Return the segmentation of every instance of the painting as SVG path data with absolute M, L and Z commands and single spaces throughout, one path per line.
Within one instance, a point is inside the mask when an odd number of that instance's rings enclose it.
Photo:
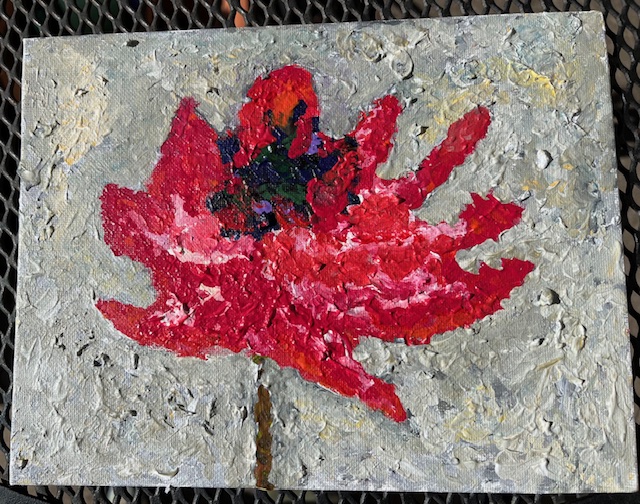
M 610 96 L 602 16 L 598 12 L 389 22 L 32 40 L 25 43 L 18 305 L 10 480 L 15 484 L 199 486 L 342 490 L 557 493 L 636 490 L 637 476 L 629 346 Z

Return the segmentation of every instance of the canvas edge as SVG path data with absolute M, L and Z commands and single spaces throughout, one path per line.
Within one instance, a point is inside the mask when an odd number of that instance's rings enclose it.
M 85 41 L 97 40 L 106 37 L 114 40 L 118 38 L 125 40 L 135 39 L 136 35 L 159 41 L 179 37 L 190 37 L 197 33 L 211 35 L 221 34 L 234 35 L 240 37 L 245 30 L 256 31 L 261 31 L 265 28 L 282 32 L 297 31 L 307 31 L 311 28 L 321 31 L 328 27 L 350 28 L 380 25 L 387 25 L 391 26 L 402 23 L 425 24 L 439 23 L 454 24 L 467 21 L 471 19 L 485 18 L 516 19 L 523 17 L 551 17 L 574 16 L 581 17 L 598 16 L 601 20 L 602 26 L 604 27 L 604 18 L 601 12 L 596 10 L 588 10 L 586 11 L 554 12 L 520 13 L 492 14 L 430 18 L 392 19 L 330 23 L 291 25 L 256 26 L 211 28 L 142 32 L 123 32 L 104 34 L 67 35 L 52 37 L 29 37 L 23 39 L 23 51 L 28 46 L 46 45 L 51 40 L 62 40 L 68 44 L 85 44 Z
M 15 448 L 17 434 L 16 430 L 17 418 L 20 413 L 20 409 L 16 408 L 17 400 L 21 393 L 15 383 L 21 383 L 22 361 L 18 356 L 18 328 L 20 324 L 20 313 L 21 309 L 20 297 L 25 288 L 24 283 L 25 279 L 24 266 L 26 259 L 25 249 L 22 245 L 24 223 L 26 216 L 22 210 L 24 200 L 20 198 L 18 206 L 18 252 L 16 261 L 17 267 L 16 298 L 14 329 L 14 358 L 12 376 L 11 428 L 10 439 L 10 448 L 8 469 L 9 473 L 9 484 L 14 485 L 32 484 L 19 477 L 18 454 Z M 26 154 L 26 142 L 24 142 L 27 126 L 27 121 L 25 111 L 25 103 L 24 98 L 21 102 L 21 123 L 20 127 L 21 137 L 20 163 L 18 168 L 20 197 L 26 189 L 26 184 L 22 176 Z M 21 84 L 23 98 L 27 95 L 28 85 L 30 79 L 29 75 L 31 71 L 30 58 L 30 50 L 36 39 L 23 39 L 23 51 L 22 55 L 23 67 Z
M 633 434 L 632 440 L 626 445 L 630 455 L 636 462 L 636 466 L 628 485 L 621 488 L 607 488 L 597 489 L 597 493 L 605 492 L 610 493 L 633 493 L 640 490 L 637 437 L 637 426 L 634 413 L 635 405 L 633 386 L 634 378 L 632 368 L 632 336 L 630 332 L 629 319 L 630 315 L 628 306 L 626 315 L 623 319 L 622 324 L 627 336 L 627 368 L 629 372 L 627 376 L 627 398 L 632 406 L 627 419 L 627 426 L 628 432 Z M 606 115 L 609 119 L 609 124 L 606 129 L 608 144 L 613 146 L 611 164 L 612 170 L 617 176 L 618 170 L 617 144 L 615 136 L 615 130 L 611 76 L 611 66 L 609 62 L 606 41 L 606 27 L 604 15 L 599 11 L 590 11 L 588 12 L 594 19 L 594 23 L 598 23 L 600 31 L 600 58 L 603 62 L 604 69 L 608 77 L 605 81 L 607 99 L 603 100 L 606 104 Z M 621 217 L 622 216 L 623 206 L 619 188 L 616 182 L 618 192 L 616 200 L 619 217 L 617 221 L 617 234 L 616 243 L 622 248 L 619 260 L 619 275 L 622 275 L 625 290 L 628 280 L 624 268 L 624 255 L 623 232 Z

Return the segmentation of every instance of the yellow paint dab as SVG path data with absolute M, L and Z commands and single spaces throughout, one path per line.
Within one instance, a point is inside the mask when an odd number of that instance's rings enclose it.
M 522 87 L 528 87 L 537 92 L 537 98 L 542 103 L 551 103 L 555 102 L 556 96 L 556 91 L 551 79 L 547 76 L 539 73 L 534 70 L 519 63 L 502 58 L 494 58 L 489 61 L 487 67 L 500 77 L 501 80 L 508 80 Z
M 483 430 L 473 426 L 469 426 L 462 429 L 456 433 L 456 440 L 459 441 L 461 440 L 469 442 L 477 442 L 482 440 L 486 438 L 491 433 L 487 430 Z
M 539 179 L 528 179 L 530 180 L 525 180 L 523 186 L 523 190 L 538 190 L 543 189 L 543 185 Z
M 558 357 L 558 358 L 550 360 L 550 361 L 541 364 L 536 367 L 536 370 L 542 370 L 547 369 L 562 361 L 563 359 L 562 357 Z

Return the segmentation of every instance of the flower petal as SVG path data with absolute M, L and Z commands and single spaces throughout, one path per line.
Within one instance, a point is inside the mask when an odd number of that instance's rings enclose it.
M 444 141 L 432 150 L 430 154 L 422 161 L 418 170 L 399 179 L 389 180 L 378 179 L 381 184 L 406 202 L 412 208 L 419 208 L 428 194 L 446 181 L 454 168 L 464 163 L 468 155 L 474 151 L 478 142 L 485 137 L 491 121 L 489 111 L 484 107 L 479 107 L 464 115 L 461 119 L 451 125 Z
M 407 344 L 428 344 L 432 336 L 469 325 L 501 309 L 501 301 L 508 298 L 513 289 L 523 284 L 525 278 L 534 268 L 533 263 L 517 259 L 502 259 L 502 269 L 493 269 L 483 263 L 477 275 L 461 269 L 453 257 L 445 261 L 442 266 L 442 275 L 439 279 L 440 286 L 422 299 L 412 302 L 410 298 L 405 307 L 399 304 L 391 309 L 382 296 L 378 296 L 367 308 L 368 313 L 379 330 L 377 337 L 387 341 L 395 341 L 399 338 L 403 338 Z
M 218 137 L 214 129 L 195 112 L 197 104 L 192 98 L 182 100 L 173 120 L 169 135 L 161 149 L 161 155 L 147 186 L 149 193 L 154 199 L 170 203 L 175 195 L 180 197 L 187 212 L 193 215 L 207 212 L 205 202 L 208 195 L 233 176 L 228 167 L 223 166 L 217 141 Z
M 497 240 L 500 234 L 518 223 L 523 212 L 523 208 L 511 203 L 502 203 L 490 194 L 486 199 L 475 193 L 470 194 L 474 203 L 467 206 L 460 214 L 459 219 L 466 229 L 465 235 L 459 240 L 457 245 L 461 249 L 466 249 L 484 242 L 489 239 Z
M 374 106 L 367 114 L 362 114 L 358 124 L 350 135 L 357 141 L 357 151 L 360 162 L 359 180 L 354 192 L 358 192 L 363 189 L 370 189 L 374 180 L 376 168 L 382 163 L 386 161 L 393 145 L 392 139 L 397 129 L 396 125 L 397 119 L 402 110 L 398 99 L 390 94 L 374 101 Z
M 279 311 L 271 322 L 273 329 L 256 335 L 248 340 L 252 351 L 261 356 L 271 358 L 282 367 L 290 367 L 298 370 L 302 378 L 320 385 L 347 397 L 357 397 L 371 408 L 380 411 L 394 420 L 400 422 L 406 420 L 407 416 L 393 385 L 367 373 L 361 364 L 353 358 L 351 341 L 333 330 L 322 331 L 316 324 L 308 328 L 294 325 Z M 292 313 L 287 318 L 297 318 Z M 299 308 L 304 311 L 304 307 Z
M 348 193 L 356 194 L 371 189 L 374 180 L 376 168 L 386 160 L 392 146 L 392 138 L 396 130 L 396 121 L 401 111 L 400 102 L 393 96 L 389 95 L 374 101 L 374 106 L 369 112 L 361 114 L 359 122 L 355 129 L 342 140 L 334 140 L 321 135 L 323 153 L 330 154 L 339 153 L 339 161 L 319 179 L 312 180 L 307 186 L 307 200 L 316 215 L 316 230 L 324 231 L 334 228 L 337 221 L 336 216 L 344 210 L 349 202 Z
M 343 154 L 339 159 L 335 166 L 324 174 L 321 179 L 313 179 L 308 183 L 306 198 L 314 213 L 314 226 L 317 231 L 326 231 L 336 227 L 336 216 L 346 208 L 348 203 L 348 193 L 357 174 L 357 155 L 354 150 Z
M 258 77 L 246 95 L 252 100 L 243 106 L 239 113 L 240 124 L 237 133 L 241 147 L 234 157 L 234 166 L 240 167 L 256 157 L 259 151 L 276 140 L 272 130 L 276 127 L 285 132 L 295 135 L 289 154 L 292 159 L 306 152 L 311 145 L 313 130 L 319 116 L 318 100 L 312 86 L 312 75 L 306 70 L 293 64 L 274 71 L 265 77 Z
M 150 238 L 147 233 L 163 234 L 169 221 L 170 209 L 166 203 L 153 198 L 146 192 L 138 192 L 109 183 L 102 192 L 101 199 L 104 240 L 116 255 L 125 255 L 150 267 L 155 264 L 156 246 Z

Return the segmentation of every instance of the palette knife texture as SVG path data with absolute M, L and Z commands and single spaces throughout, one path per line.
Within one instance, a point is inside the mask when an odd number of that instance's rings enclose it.
M 637 485 L 630 360 L 608 72 L 601 14 L 579 13 L 396 22 L 31 40 L 25 43 L 19 278 L 10 480 L 17 484 L 204 486 L 257 486 L 263 488 L 551 493 L 633 491 Z

